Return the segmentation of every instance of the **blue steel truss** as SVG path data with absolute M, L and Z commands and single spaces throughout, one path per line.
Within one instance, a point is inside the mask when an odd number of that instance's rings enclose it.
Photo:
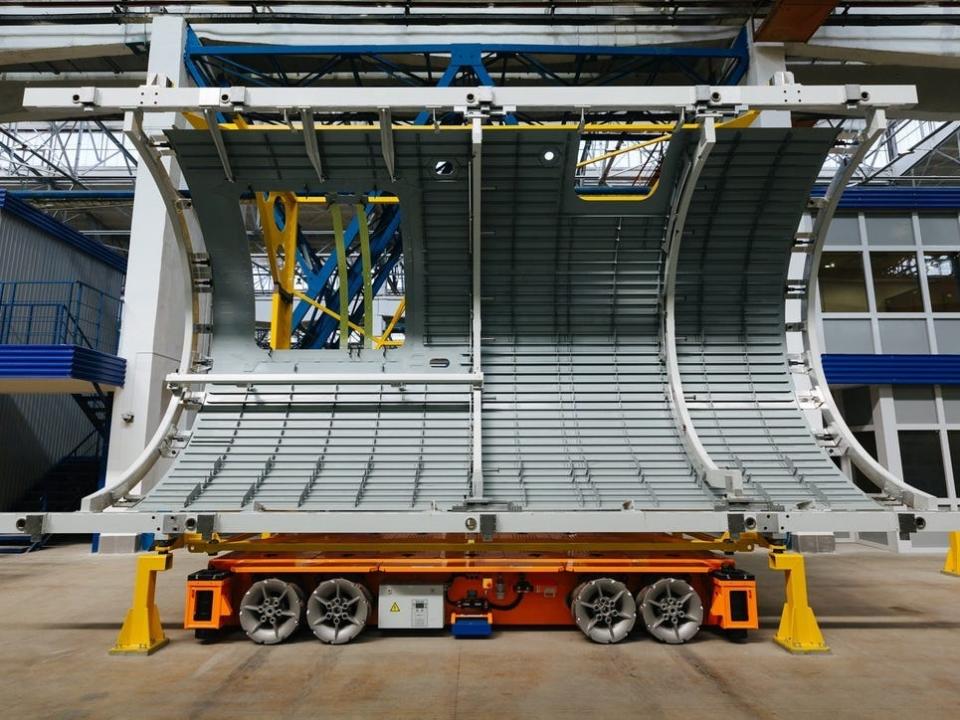
M 604 85 L 627 81 L 631 84 L 656 84 L 659 76 L 668 71 L 681 73 L 692 84 L 737 85 L 748 70 L 749 58 L 747 34 L 744 28 L 729 48 L 650 46 L 584 46 L 536 44 L 428 44 L 356 46 L 344 45 L 206 45 L 189 28 L 184 57 L 187 71 L 198 86 L 252 85 L 257 86 L 309 86 L 324 83 L 333 72 L 344 72 L 353 76 L 355 84 L 363 85 L 365 72 L 375 71 L 384 73 L 395 82 L 411 86 L 488 85 L 505 84 L 509 67 L 538 75 L 545 82 L 563 85 Z M 568 71 L 562 74 L 550 65 L 559 60 L 569 61 Z M 589 75 L 584 72 L 587 65 L 594 69 Z

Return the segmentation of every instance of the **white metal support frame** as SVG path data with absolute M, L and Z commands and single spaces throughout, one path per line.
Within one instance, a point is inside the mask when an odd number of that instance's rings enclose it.
M 843 418 L 830 391 L 823 368 L 818 334 L 816 329 L 820 306 L 818 279 L 819 268 L 828 230 L 841 197 L 861 161 L 875 142 L 883 135 L 887 125 L 886 115 L 883 109 L 870 110 L 866 127 L 860 134 L 854 152 L 845 158 L 829 186 L 814 221 L 810 239 L 811 250 L 808 254 L 804 272 L 807 293 L 802 312 L 804 344 L 814 391 L 817 395 L 828 432 L 842 440 L 853 463 L 884 492 L 908 506 L 918 509 L 936 508 L 937 499 L 932 496 L 909 486 L 877 462 L 856 439 Z
M 189 201 L 183 199 L 172 183 L 159 155 L 144 132 L 142 112 L 136 110 L 128 118 L 127 135 L 139 153 L 143 165 L 147 168 L 159 191 L 168 215 L 173 221 L 172 226 L 182 264 L 190 272 L 189 282 L 184 284 L 184 335 L 180 365 L 181 373 L 191 370 L 197 346 L 197 328 L 200 316 L 198 296 L 194 290 L 193 265 L 191 259 L 193 248 L 188 225 L 184 212 Z M 106 487 L 84 498 L 81 505 L 82 510 L 95 512 L 103 510 L 119 501 L 142 480 L 160 457 L 162 444 L 175 431 L 184 407 L 180 397 L 172 397 L 153 436 L 141 453 L 128 468 L 117 477 L 108 476 Z
M 168 375 L 166 380 L 169 387 L 174 389 L 199 385 L 232 385 L 241 387 L 267 385 L 381 385 L 397 386 L 422 384 L 455 385 L 481 385 L 483 381 L 483 372 L 467 373 L 441 372 L 429 373 L 397 373 L 363 372 L 352 373 L 332 372 L 324 373 L 177 373 Z
M 482 375 L 481 341 L 482 337 L 481 256 L 482 150 L 482 117 L 472 118 L 471 141 L 472 150 L 469 175 L 469 192 L 471 255 L 471 350 L 472 363 L 471 367 L 473 375 Z M 482 500 L 484 488 L 482 453 L 482 388 L 478 385 L 473 388 L 471 396 L 471 437 L 472 441 L 471 486 L 471 499 Z
M 682 385 L 676 341 L 676 319 L 675 314 L 676 286 L 679 255 L 686 219 L 699 178 L 716 141 L 715 119 L 707 116 L 702 122 L 700 133 L 691 159 L 685 169 L 683 178 L 674 196 L 666 239 L 667 244 L 664 277 L 663 349 L 667 373 L 670 404 L 684 448 L 698 476 L 711 486 L 721 488 L 732 494 L 739 494 L 742 490 L 742 474 L 737 470 L 720 468 L 710 456 L 700 439 L 689 412 Z
M 384 512 L 291 512 L 283 508 L 263 508 L 256 512 L 99 512 L 122 499 L 157 459 L 163 439 L 168 436 L 189 396 L 186 386 L 205 384 L 241 385 L 344 382 L 363 384 L 461 383 L 473 386 L 476 436 L 481 432 L 479 394 L 482 386 L 480 292 L 480 200 L 482 115 L 493 110 L 642 110 L 709 115 L 739 114 L 744 108 L 790 110 L 809 109 L 834 114 L 863 114 L 865 109 L 879 109 L 872 116 L 871 129 L 883 118 L 882 107 L 908 107 L 917 101 L 913 86 L 825 86 L 577 88 L 383 88 L 374 97 L 368 89 L 280 88 L 174 88 L 150 85 L 136 88 L 27 89 L 24 105 L 30 109 L 131 111 L 130 136 L 161 189 L 165 207 L 176 223 L 179 252 L 189 255 L 190 247 L 182 203 L 154 148 L 143 133 L 140 113 L 181 111 L 330 113 L 359 110 L 378 113 L 382 120 L 395 111 L 461 108 L 472 119 L 474 161 L 471 165 L 471 252 L 473 256 L 472 372 L 412 374 L 347 373 L 321 377 L 311 374 L 267 373 L 198 375 L 190 371 L 195 342 L 193 310 L 185 317 L 185 346 L 180 371 L 167 379 L 177 392 L 157 433 L 142 454 L 110 487 L 87 499 L 80 513 L 0 514 L 0 532 L 46 533 L 105 532 L 149 532 L 175 534 L 203 527 L 216 532 L 474 532 L 481 519 L 479 510 Z M 928 512 L 900 510 L 763 512 L 750 509 L 642 511 L 630 507 L 609 511 L 519 511 L 485 508 L 499 532 L 722 532 L 742 528 L 768 533 L 835 531 L 942 531 L 960 528 L 960 513 L 939 511 L 931 505 Z M 670 229 L 670 250 L 675 252 L 696 178 L 714 140 L 712 122 L 705 122 L 690 171 L 676 203 L 678 215 Z M 812 267 L 816 268 L 825 231 L 848 174 L 834 181 L 814 234 L 818 244 Z M 475 442 L 473 488 L 479 499 L 483 494 L 480 442 Z M 920 508 L 919 497 L 904 490 L 902 498 Z M 704 470 L 710 470 L 709 457 L 702 453 Z M 808 308 L 817 308 L 815 290 Z M 817 363 L 815 340 L 810 361 Z
M 65 88 L 29 87 L 24 92 L 23 107 L 42 117 L 42 110 L 73 110 L 173 112 L 214 110 L 227 113 L 275 113 L 312 111 L 316 114 L 356 112 L 389 113 L 488 107 L 514 110 L 571 112 L 588 111 L 642 111 L 675 113 L 680 111 L 723 110 L 732 114 L 747 108 L 758 110 L 805 110 L 829 114 L 862 116 L 864 108 L 906 108 L 918 103 L 915 86 L 903 85 L 821 86 L 789 84 L 769 86 L 563 87 L 516 87 L 378 88 L 375 94 L 367 88 L 280 88 L 256 87 L 202 88 L 143 86 L 136 88 Z
M 902 532 L 904 518 L 920 532 L 955 531 L 960 525 L 960 513 L 947 511 L 909 512 L 875 510 L 867 511 L 795 511 L 783 512 L 678 510 L 540 511 L 505 511 L 491 508 L 472 511 L 293 511 L 289 509 L 222 512 L 180 511 L 175 513 L 115 512 L 0 513 L 0 533 L 73 534 L 95 532 L 130 533 L 147 532 L 169 535 L 197 531 L 203 520 L 212 522 L 211 533 L 462 533 L 476 531 L 481 515 L 495 515 L 497 533 L 558 533 L 599 532 L 608 533 L 695 532 L 718 533 L 745 529 L 774 534 L 809 532 Z

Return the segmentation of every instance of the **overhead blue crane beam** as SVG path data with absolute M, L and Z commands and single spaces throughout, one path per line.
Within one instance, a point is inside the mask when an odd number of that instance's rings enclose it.
M 577 69 L 589 58 L 610 58 L 615 66 L 606 74 L 591 80 L 581 80 L 579 69 L 571 84 L 608 84 L 631 72 L 646 73 L 645 83 L 652 83 L 666 64 L 677 68 L 697 84 L 736 85 L 744 77 L 749 65 L 748 38 L 744 27 L 729 48 L 713 48 L 682 46 L 628 46 L 524 44 L 478 44 L 290 45 L 251 44 L 245 45 L 207 45 L 189 28 L 184 55 L 185 68 L 198 86 L 222 86 L 232 84 L 271 86 L 285 85 L 308 86 L 320 82 L 343 63 L 365 59 L 401 83 L 418 86 L 450 85 L 465 72 L 472 73 L 480 85 L 493 85 L 492 68 L 494 63 L 515 59 L 547 81 L 563 84 L 563 80 L 543 62 L 547 57 L 575 56 Z M 292 57 L 326 58 L 317 69 L 292 83 L 282 61 Z M 424 56 L 426 68 L 419 74 L 403 67 L 386 55 Z M 255 67 L 250 61 L 267 58 L 268 67 Z M 359 86 L 364 73 L 352 68 Z M 708 61 L 706 69 L 695 66 L 701 59 Z M 438 80 L 433 77 L 441 68 L 445 69 Z M 434 60 L 443 64 L 435 67 Z

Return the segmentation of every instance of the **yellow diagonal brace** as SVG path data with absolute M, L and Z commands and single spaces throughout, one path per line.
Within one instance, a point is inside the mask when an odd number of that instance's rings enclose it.
M 390 341 L 389 339 L 400 318 L 405 314 L 405 296 L 400 301 L 390 321 L 381 338 L 377 339 L 377 347 L 389 346 L 393 344 L 403 344 L 398 342 Z
M 960 576 L 960 532 L 956 532 L 949 533 L 948 547 L 948 551 L 944 567 L 942 571 L 945 575 Z
M 168 640 L 164 634 L 155 600 L 156 582 L 157 573 L 170 569 L 172 565 L 172 555 L 168 553 L 160 554 L 152 553 L 139 556 L 137 560 L 136 576 L 132 604 L 127 614 L 115 645 L 110 651 L 111 654 L 150 654 L 167 644 Z
M 372 267 L 369 232 L 366 211 L 363 205 L 357 203 L 355 210 L 358 223 L 358 231 L 360 243 L 361 254 L 363 290 L 363 306 L 364 310 L 363 321 L 365 347 L 373 348 L 373 306 L 372 283 Z
M 341 315 L 300 291 L 294 290 L 294 296 L 304 301 L 331 317 L 339 323 L 341 320 Z M 364 329 L 352 322 L 347 321 L 349 328 L 362 334 Z
M 349 337 L 350 333 L 349 320 L 349 278 L 341 208 L 339 204 L 332 202 L 329 207 L 334 232 L 337 257 L 337 263 L 339 294 L 339 346 L 341 350 L 349 351 Z
M 665 134 L 656 138 L 604 153 L 600 155 L 586 159 L 577 163 L 576 167 L 579 168 L 614 157 L 634 151 L 652 145 L 664 142 L 672 138 L 672 134 Z
M 791 652 L 800 653 L 826 652 L 830 649 L 825 643 L 813 611 L 808 602 L 804 556 L 798 553 L 788 551 L 769 553 L 769 568 L 785 572 L 785 602 L 778 631 L 774 638 L 775 642 Z

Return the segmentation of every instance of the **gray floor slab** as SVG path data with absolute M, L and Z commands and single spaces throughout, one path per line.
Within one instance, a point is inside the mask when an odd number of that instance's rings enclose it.
M 740 558 L 741 565 L 758 573 L 763 626 L 746 645 L 733 645 L 708 632 L 683 647 L 663 646 L 639 633 L 617 646 L 591 645 L 577 630 L 502 629 L 491 640 L 457 641 L 445 633 L 418 635 L 365 634 L 362 641 L 343 647 L 323 646 L 305 632 L 296 642 L 274 647 L 255 646 L 240 635 L 214 645 L 199 645 L 181 628 L 184 576 L 202 565 L 205 558 L 177 553 L 173 570 L 160 577 L 158 598 L 171 645 L 149 658 L 108 656 L 129 599 L 134 561 L 130 556 L 89 556 L 84 545 L 48 549 L 30 556 L 0 557 L 0 702 L 10 717 L 81 720 L 176 718 L 376 718 L 380 719 L 571 718 L 832 718 L 956 718 L 960 697 L 955 672 L 960 663 L 960 579 L 939 575 L 940 556 L 898 556 L 862 549 L 809 558 L 811 598 L 833 652 L 825 656 L 793 657 L 772 643 L 782 597 L 782 578 L 766 569 L 762 553 Z

